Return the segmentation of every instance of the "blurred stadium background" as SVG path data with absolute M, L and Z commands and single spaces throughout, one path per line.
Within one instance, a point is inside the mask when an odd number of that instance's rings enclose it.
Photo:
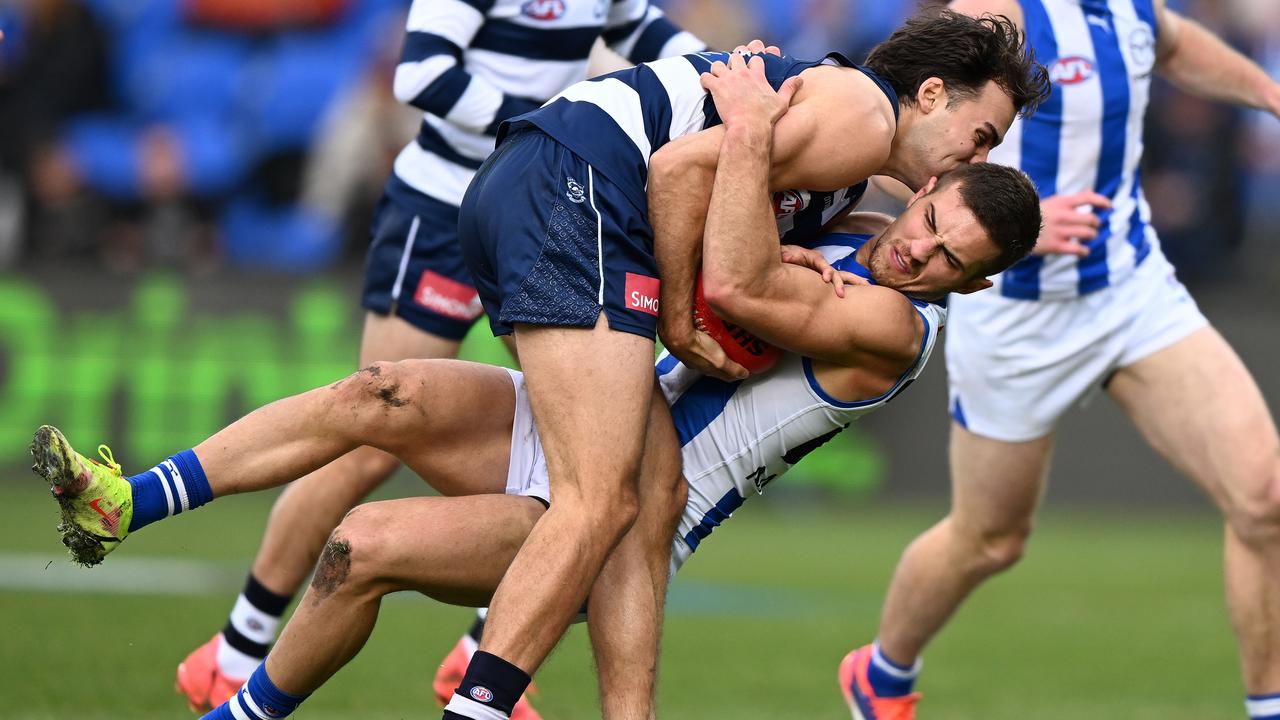
M 272 497 L 236 498 L 146 532 L 100 569 L 72 567 L 56 542 L 54 506 L 25 467 L 29 434 L 40 422 L 58 423 L 77 443 L 110 442 L 127 468 L 141 467 L 197 441 L 252 407 L 353 371 L 359 335 L 358 287 L 369 215 L 395 153 L 414 134 L 418 111 L 397 106 L 389 91 L 408 0 L 9 0 L 0 7 L 0 365 L 0 501 L 7 528 L 0 543 L 1 716 L 19 718 L 179 717 L 187 711 L 170 689 L 176 661 L 220 626 L 246 571 Z M 1240 716 L 1237 664 L 1221 599 L 1220 532 L 1215 513 L 1191 486 L 1158 461 L 1104 399 L 1066 421 L 1042 525 L 1023 566 L 980 591 L 930 651 L 923 682 L 927 718 L 1230 718 Z M 703 550 L 673 587 L 660 698 L 665 717 L 845 717 L 833 680 L 837 659 L 874 633 L 880 599 L 902 545 L 946 510 L 944 371 L 940 355 L 924 379 L 888 409 L 851 429 L 747 508 Z M 1239 350 L 1276 410 L 1280 410 L 1279 282 L 1280 120 L 1208 104 L 1159 86 L 1149 117 L 1145 182 L 1164 245 L 1208 315 Z M 468 611 L 397 596 L 367 651 L 301 711 L 306 718 L 431 716 L 429 673 L 467 623 Z M 801 57 L 837 48 L 859 57 L 916 5 L 910 0 L 669 0 L 657 3 L 715 47 L 759 36 Z M 1266 0 L 1170 0 L 1280 75 L 1280 4 Z M 583 632 L 575 630 L 539 678 L 543 713 L 553 719 L 597 716 Z M 480 327 L 467 342 L 465 357 L 502 363 L 505 353 Z M 420 481 L 400 476 L 382 494 L 422 493 Z

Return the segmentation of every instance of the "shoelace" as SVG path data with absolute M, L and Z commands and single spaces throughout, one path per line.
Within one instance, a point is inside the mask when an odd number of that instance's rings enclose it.
M 105 444 L 100 444 L 98 447 L 99 456 L 103 459 L 108 467 L 118 474 L 122 474 L 122 466 L 115 461 L 110 447 Z M 90 461 L 96 464 L 102 464 L 90 458 Z

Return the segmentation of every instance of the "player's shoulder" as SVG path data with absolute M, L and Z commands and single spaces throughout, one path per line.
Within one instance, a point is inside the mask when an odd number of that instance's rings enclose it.
M 831 127 L 858 127 L 857 137 L 868 141 L 878 137 L 890 140 L 896 131 L 896 111 L 889 97 L 869 75 L 859 68 L 832 64 L 811 66 L 800 73 L 803 83 L 795 101 L 796 105 L 805 104 L 822 119 L 822 124 Z
M 857 314 L 860 323 L 872 323 L 871 327 L 862 327 L 859 335 L 862 339 L 860 350 L 891 358 L 914 361 L 922 339 L 928 331 L 926 315 L 910 298 L 895 290 L 876 285 L 846 286 L 844 302 L 853 302 L 859 305 Z

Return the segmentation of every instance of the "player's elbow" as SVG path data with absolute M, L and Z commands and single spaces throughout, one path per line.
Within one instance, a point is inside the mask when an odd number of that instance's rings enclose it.
M 657 192 L 674 190 L 683 195 L 694 195 L 698 186 L 702 186 L 708 197 L 713 183 L 716 165 L 713 158 L 709 159 L 694 146 L 675 143 L 670 143 L 654 153 L 650 159 L 648 170 L 647 183 L 651 197 Z
M 751 294 L 750 286 L 731 276 L 722 276 L 703 270 L 703 292 L 706 302 L 718 316 L 737 322 L 737 317 L 749 312 L 756 299 Z

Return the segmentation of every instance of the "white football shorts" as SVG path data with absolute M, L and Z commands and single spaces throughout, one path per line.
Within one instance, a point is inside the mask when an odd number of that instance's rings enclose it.
M 1174 344 L 1209 324 L 1157 245 L 1134 273 L 1117 285 L 1076 298 L 1050 301 L 1029 301 L 1003 297 L 994 290 L 950 297 L 945 351 L 952 417 L 968 430 L 985 437 L 1008 442 L 1030 441 L 1049 434 L 1066 410 L 1091 398 L 1115 371 Z

